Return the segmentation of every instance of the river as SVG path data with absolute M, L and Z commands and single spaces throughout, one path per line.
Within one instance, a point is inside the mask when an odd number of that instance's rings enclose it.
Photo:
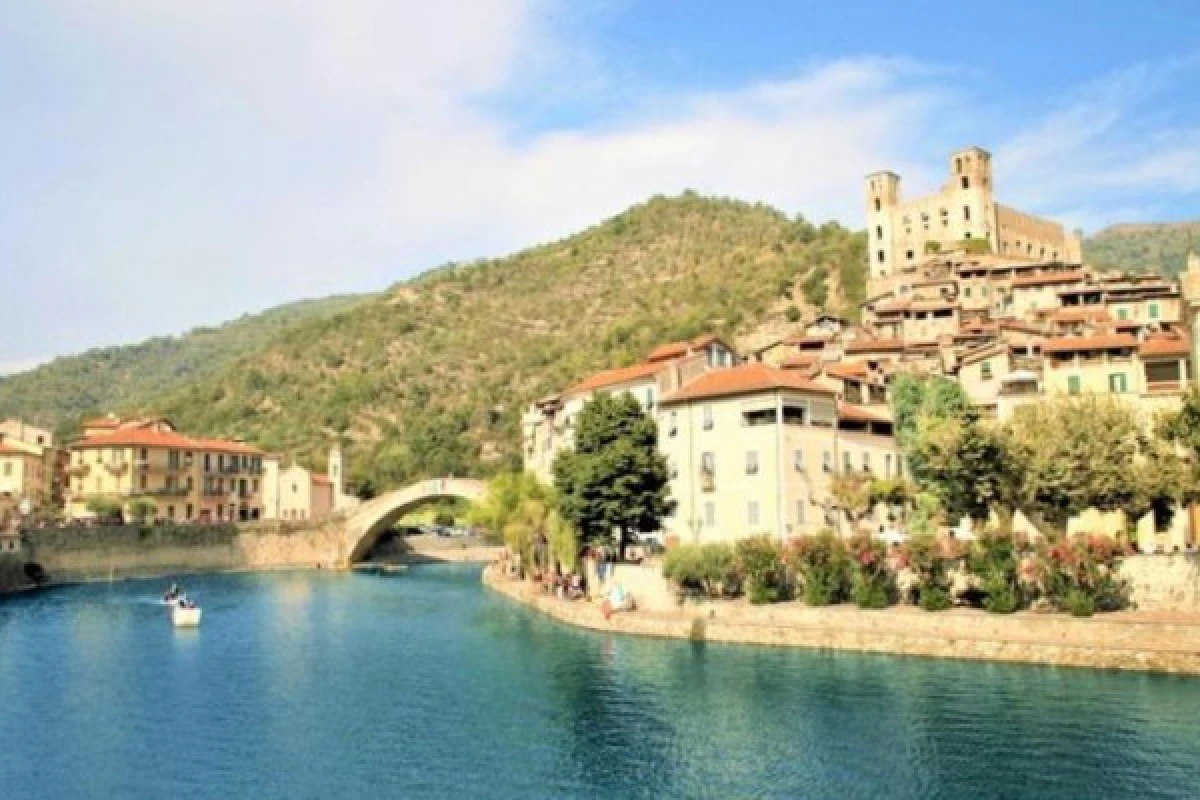
M 186 579 L 186 587 L 205 607 L 203 626 L 193 631 L 171 629 L 157 600 L 163 581 L 68 587 L 0 600 L 0 795 L 7 798 L 570 798 L 777 798 L 1200 797 L 1200 679 L 613 637 L 566 628 L 484 590 L 475 565 L 423 566 L 389 577 L 315 572 L 204 576 Z

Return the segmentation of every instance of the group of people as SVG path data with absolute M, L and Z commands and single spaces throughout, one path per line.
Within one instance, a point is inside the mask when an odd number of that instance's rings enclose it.
M 195 604 L 182 590 L 178 584 L 172 583 L 170 587 L 164 592 L 163 599 L 164 604 L 177 606 L 183 608 L 195 608 Z
M 584 584 L 582 576 L 575 572 L 564 574 L 557 569 L 552 573 L 547 571 L 545 575 L 540 576 L 535 573 L 534 579 L 541 584 L 545 592 L 554 594 L 560 599 L 569 599 L 573 600 L 582 599 L 585 595 Z

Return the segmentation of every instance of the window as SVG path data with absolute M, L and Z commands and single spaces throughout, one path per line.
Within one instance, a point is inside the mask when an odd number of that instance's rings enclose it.
M 749 526 L 757 526 L 759 523 L 759 505 L 757 501 L 749 501 L 747 505 L 747 521 Z
M 702 453 L 701 462 L 701 468 L 704 473 L 711 475 L 715 473 L 715 458 L 713 452 Z
M 804 454 L 802 449 L 795 449 L 793 457 L 793 463 L 795 471 L 800 472 L 804 471 Z
M 167 507 L 167 517 L 170 521 L 175 519 L 175 508 L 173 505 Z
M 1149 319 L 1154 320 L 1158 319 L 1160 314 L 1159 305 L 1156 303 L 1150 303 L 1148 306 L 1148 315 Z
M 973 235 L 969 231 L 964 233 L 964 239 L 971 239 Z
M 910 261 L 914 259 L 914 250 L 910 249 L 906 251 L 906 256 L 907 260 L 911 260 Z
M 881 249 L 877 253 L 877 259 L 879 263 L 885 262 L 885 251 Z
M 963 216 L 965 221 L 970 221 L 971 217 L 970 210 L 970 206 L 963 206 Z
M 984 361 L 981 365 L 981 379 L 986 381 L 993 379 L 993 373 L 990 361 Z
M 844 470 L 846 473 L 850 473 L 853 469 L 852 456 L 850 452 L 846 452 L 842 455 L 844 456 L 843 460 Z
M 1127 379 L 1125 373 L 1111 373 L 1108 379 L 1110 393 L 1123 393 L 1127 392 Z
M 986 298 L 988 296 L 989 292 L 989 287 L 985 286 L 981 288 L 981 292 L 982 296 Z
M 823 452 L 823 472 L 828 473 L 832 472 L 832 454 L 827 450 Z
M 12 466 L 13 466 L 11 462 L 5 462 L 4 467 L 4 475 L 9 478 L 12 474 Z
M 783 421 L 785 425 L 802 426 L 806 423 L 807 415 L 805 408 L 798 406 L 783 406 Z
M 965 189 L 969 189 L 969 178 L 966 176 L 961 176 L 961 188 L 965 190 Z
M 971 296 L 971 286 L 970 288 L 969 286 L 964 288 L 963 292 L 964 298 L 970 298 Z
M 1068 385 L 1068 393 L 1072 395 L 1077 395 L 1081 393 L 1080 376 L 1076 375 L 1073 375 L 1068 377 L 1067 387 Z
M 871 473 L 870 456 L 869 452 L 863 452 L 862 457 L 862 468 L 864 473 Z
M 712 407 L 707 405 L 703 407 L 703 430 L 712 430 L 714 425 Z
M 892 456 L 889 452 L 889 454 L 885 454 L 885 478 L 892 478 Z
M 654 387 L 647 387 L 645 394 L 645 409 L 652 412 L 655 406 L 654 393 Z
M 194 514 L 194 510 L 193 505 L 189 503 L 185 507 L 185 518 L 189 520 L 193 518 Z
M 806 521 L 806 511 L 807 504 L 806 500 L 802 499 L 797 501 L 796 510 L 796 523 L 799 525 L 804 525 Z
M 747 451 L 746 456 L 746 474 L 751 475 L 757 474 L 759 468 L 757 451 Z
M 145 490 L 147 487 L 147 476 L 143 474 L 143 475 L 139 476 L 139 483 L 140 489 Z
M 673 437 L 677 435 L 677 412 L 672 411 L 669 418 L 668 433 L 669 436 Z
M 1118 309 L 1117 315 L 1119 320 L 1128 320 L 1128 309 L 1123 307 Z
M 955 157 L 955 169 L 957 173 L 962 173 L 962 157 Z
M 706 502 L 704 510 L 705 518 L 705 526 L 709 528 L 715 528 L 716 523 L 715 520 L 715 504 L 712 502 Z
M 879 198 L 875 198 L 874 202 L 875 208 L 877 212 L 881 210 L 881 201 Z
M 876 229 L 877 239 L 882 240 L 883 238 L 883 233 L 882 226 L 877 226 Z
M 296 483 L 292 483 L 291 487 L 293 495 L 294 494 L 298 492 L 298 486 Z
M 774 425 L 776 422 L 776 409 L 768 409 L 743 412 L 743 425 L 752 427 L 757 426 Z

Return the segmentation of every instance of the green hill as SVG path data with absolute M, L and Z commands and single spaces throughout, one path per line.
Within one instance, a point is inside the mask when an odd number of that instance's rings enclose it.
M 1155 224 L 1120 224 L 1103 229 L 1087 239 L 1084 244 L 1085 259 L 1095 266 L 1129 272 L 1154 272 L 1173 277 L 1185 269 L 1186 255 L 1190 246 L 1200 247 L 1200 219 L 1190 222 Z
M 215 375 L 241 358 L 258 351 L 282 331 L 305 320 L 325 318 L 358 305 L 364 299 L 355 295 L 297 302 L 211 328 L 198 328 L 180 336 L 154 338 L 135 345 L 94 349 L 78 355 L 60 358 L 27 372 L 0 378 L 0 419 L 15 415 L 34 423 L 58 427 L 65 432 L 84 414 L 129 407 L 177 387 L 182 383 Z
M 818 227 L 764 206 L 686 195 L 676 198 L 655 198 L 577 235 L 504 258 L 444 267 L 395 287 L 341 313 L 299 323 L 269 345 L 220 371 L 138 404 L 139 410 L 164 412 L 187 430 L 242 435 L 275 450 L 298 453 L 302 460 L 319 463 L 332 436 L 347 441 L 351 476 L 358 481 L 391 486 L 424 475 L 477 472 L 520 461 L 519 415 L 529 401 L 596 370 L 637 360 L 656 344 L 710 330 L 733 334 L 750 330 L 766 320 L 794 317 L 807 292 L 855 309 L 863 294 L 865 255 L 863 236 L 831 223 Z

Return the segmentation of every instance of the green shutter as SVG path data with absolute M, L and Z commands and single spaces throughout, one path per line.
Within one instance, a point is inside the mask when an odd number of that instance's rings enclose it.
M 1109 389 L 1111 393 L 1125 393 L 1127 390 L 1126 374 L 1122 373 L 1114 373 L 1109 375 Z
M 1157 303 L 1150 303 L 1148 309 L 1148 314 L 1150 319 L 1159 319 L 1159 307 Z
M 1076 375 L 1068 376 L 1068 393 L 1074 395 L 1080 394 L 1080 377 Z

